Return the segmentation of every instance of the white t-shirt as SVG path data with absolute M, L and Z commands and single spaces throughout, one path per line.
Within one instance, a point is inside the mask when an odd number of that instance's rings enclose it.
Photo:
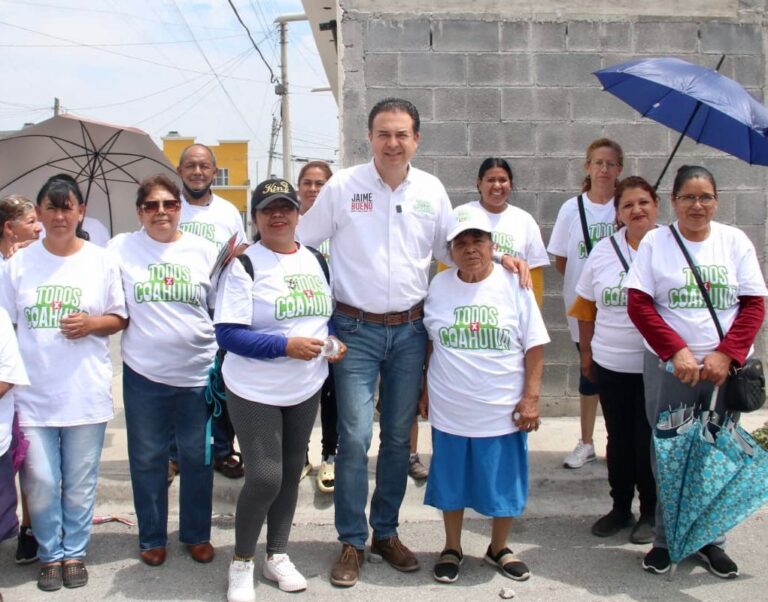
M 111 237 L 107 228 L 97 219 L 86 215 L 83 220 L 82 227 L 89 235 L 89 241 L 100 247 L 105 248 Z
M 5 263 L 0 284 L 0 305 L 7 310 L 12 321 L 16 323 L 19 346 L 31 384 L 16 391 L 14 396 L 21 426 L 73 426 L 105 422 L 113 416 L 111 389 L 112 369 L 107 336 L 90 335 L 76 340 L 68 340 L 61 334 L 59 320 L 68 314 L 82 311 L 95 316 L 110 314 L 127 317 L 125 302 L 119 269 L 111 253 L 85 240 L 82 247 L 75 255 L 61 257 L 48 252 L 41 241 L 37 241 Z
M 0 398 L 0 456 L 4 455 L 10 447 L 12 435 L 12 424 L 14 412 L 14 392 L 18 386 L 30 384 L 21 357 L 12 323 L 6 311 L 0 306 L 0 382 L 16 385 Z
M 215 248 L 196 236 L 185 233 L 175 242 L 163 243 L 154 240 L 143 230 L 131 233 L 119 234 L 110 242 L 109 249 L 113 251 L 120 267 L 130 321 L 121 341 L 123 360 L 135 371 L 152 381 L 177 387 L 195 387 L 204 385 L 217 348 L 209 308 L 213 304 L 215 295 L 209 275 L 216 258 Z
M 512 419 L 515 407 L 522 397 L 525 377 L 524 356 L 529 349 L 549 342 L 549 337 L 532 291 L 520 287 L 518 277 L 496 264 L 490 276 L 478 283 L 462 282 L 455 267 L 437 274 L 432 281 L 426 301 L 424 323 L 434 346 L 428 367 L 429 419 L 433 426 L 443 432 L 468 437 L 486 437 L 504 435 L 518 430 Z
M 646 234 L 642 241 L 625 284 L 627 288 L 640 290 L 653 297 L 656 308 L 662 318 L 685 342 L 699 362 L 719 345 L 720 340 L 714 323 L 686 260 L 669 227 L 662 227 Z M 710 225 L 710 235 L 703 242 L 694 242 L 682 239 L 708 290 L 719 321 L 724 333 L 728 332 L 738 312 L 739 296 L 764 296 L 768 294 L 753 244 L 740 229 L 713 221 Z M 678 222 L 673 224 L 679 233 Z
M 323 187 L 314 205 L 300 218 L 297 233 L 301 242 L 315 247 L 324 240 L 330 239 L 335 300 L 369 312 L 383 313 L 407 310 L 422 301 L 427 294 L 429 269 L 433 255 L 445 263 L 452 263 L 447 255 L 446 233 L 452 208 L 445 189 L 436 177 L 410 166 L 405 180 L 393 191 L 381 178 L 373 161 L 338 171 Z
M 238 260 L 231 261 L 218 285 L 214 322 L 246 325 L 255 331 L 267 334 L 324 339 L 328 336 L 328 322 L 333 310 L 331 291 L 317 258 L 302 246 L 293 254 L 276 254 L 257 241 L 246 250 L 254 269 L 253 281 Z M 276 406 L 290 406 L 303 402 L 321 387 L 328 374 L 328 362 L 323 358 L 306 361 L 285 357 L 270 359 L 252 359 L 228 352 L 223 362 L 222 373 L 228 388 L 242 398 Z
M 566 314 L 576 297 L 575 288 L 587 258 L 587 254 L 576 196 L 567 200 L 560 209 L 554 225 L 547 250 L 553 255 L 567 258 L 563 286 L 563 294 Z M 615 211 L 613 199 L 604 204 L 593 203 L 587 193 L 582 193 L 589 236 L 593 245 L 603 238 L 613 233 L 615 226 Z M 572 340 L 578 342 L 578 324 L 575 318 L 566 316 Z
M 228 201 L 212 193 L 211 200 L 207 205 L 194 205 L 189 203 L 182 193 L 182 205 L 179 229 L 186 232 L 190 232 L 204 238 L 215 245 L 217 252 L 233 234 L 237 233 L 239 242 L 246 242 L 242 218 L 236 207 Z
M 543 242 L 540 230 L 532 215 L 517 207 L 509 205 L 500 213 L 488 212 L 482 205 L 480 201 L 473 201 L 468 204 L 481 209 L 488 215 L 493 229 L 492 236 L 496 250 L 525 260 L 531 269 L 550 265 L 550 260 Z
M 595 302 L 597 306 L 597 313 L 591 346 L 594 360 L 601 366 L 610 370 L 623 373 L 643 373 L 643 340 L 627 314 L 627 290 L 623 285 L 626 273 L 608 236 L 596 244 L 585 264 L 576 288 L 576 294 L 584 299 Z M 625 260 L 631 266 L 636 253 L 626 241 L 626 228 L 622 228 L 611 237 L 616 241 Z

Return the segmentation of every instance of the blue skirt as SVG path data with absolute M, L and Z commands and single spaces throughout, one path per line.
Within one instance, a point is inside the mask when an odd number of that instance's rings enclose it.
M 469 507 L 482 515 L 494 517 L 509 517 L 521 515 L 527 502 L 528 490 L 527 435 L 523 431 L 500 436 L 475 438 L 449 434 L 432 427 L 433 456 L 430 464 L 424 503 L 444 511 L 453 511 Z

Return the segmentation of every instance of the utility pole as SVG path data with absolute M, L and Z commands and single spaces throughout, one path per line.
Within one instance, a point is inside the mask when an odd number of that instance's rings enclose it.
M 59 116 L 60 112 L 60 100 L 57 96 L 54 99 L 54 107 L 53 105 L 54 116 Z
M 273 170 L 272 172 L 273 161 L 275 154 L 275 149 L 277 138 L 280 128 L 279 124 L 276 118 L 273 115 L 272 122 L 272 126 L 270 140 L 267 171 L 266 178 L 267 179 L 273 178 Z
M 281 83 L 275 86 L 276 93 L 281 97 L 281 105 L 283 161 L 283 178 L 289 181 L 293 181 L 290 118 L 289 94 L 287 60 L 287 22 L 305 21 L 307 18 L 305 14 L 290 14 L 277 17 L 274 22 L 278 24 L 280 35 L 281 57 Z

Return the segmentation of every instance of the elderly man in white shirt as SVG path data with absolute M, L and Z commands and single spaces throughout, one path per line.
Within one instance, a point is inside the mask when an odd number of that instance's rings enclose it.
M 233 234 L 237 234 L 239 242 L 244 243 L 246 238 L 242 218 L 236 206 L 210 191 L 217 172 L 216 158 L 211 149 L 205 145 L 196 143 L 185 148 L 181 154 L 177 171 L 182 181 L 182 204 L 179 230 L 197 235 L 207 240 L 215 246 L 217 251 L 226 243 Z M 229 478 L 241 478 L 245 474 L 240 456 L 234 449 L 234 431 L 225 406 L 222 413 L 213 423 L 213 445 L 214 469 Z M 172 441 L 171 461 L 169 468 L 169 478 L 173 478 L 178 471 L 175 441 Z
M 416 410 L 427 338 L 422 321 L 431 256 L 446 260 L 445 234 L 452 205 L 439 179 L 410 165 L 419 143 L 419 114 L 413 103 L 391 98 L 379 102 L 370 111 L 368 125 L 373 161 L 339 171 L 324 186 L 313 207 L 300 220 L 298 230 L 300 241 L 314 246 L 329 238 L 336 305 L 333 322 L 338 336 L 349 348 L 344 361 L 334 366 L 337 390 L 339 442 L 334 499 L 336 526 L 343 550 L 330 575 L 333 585 L 351 587 L 357 582 L 368 532 L 365 512 L 368 492 L 367 453 L 371 443 L 375 389 L 381 377 L 381 438 L 370 518 L 373 535 L 371 558 L 384 559 L 396 569 L 407 572 L 419 569 L 417 557 L 400 542 L 397 533 L 399 508 L 405 492 L 409 453 L 409 434 Z

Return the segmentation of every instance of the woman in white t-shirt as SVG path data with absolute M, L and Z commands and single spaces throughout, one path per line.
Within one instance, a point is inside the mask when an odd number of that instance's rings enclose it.
M 580 194 L 567 200 L 559 210 L 547 249 L 555 258 L 555 268 L 564 276 L 563 291 L 566 314 L 570 308 L 576 296 L 575 288 L 582 270 L 593 246 L 601 239 L 613 233 L 615 220 L 615 212 L 612 201 L 614 190 L 623 167 L 623 150 L 619 144 L 607 138 L 601 138 L 594 141 L 587 147 L 584 168 L 586 174 Z M 596 385 L 579 371 L 580 417 L 581 436 L 575 448 L 564 458 L 564 467 L 575 469 L 596 459 L 593 437 L 598 401 Z M 572 340 L 579 347 L 578 325 L 576 319 L 566 316 Z
M 550 341 L 533 293 L 519 286 L 518 277 L 492 262 L 493 247 L 491 222 L 484 211 L 464 204 L 454 210 L 447 238 L 455 268 L 438 273 L 431 283 L 425 305 L 424 324 L 430 336 L 426 382 L 419 404 L 420 414 L 431 422 L 433 454 L 424 502 L 443 511 L 446 541 L 432 575 L 438 582 L 456 582 L 462 560 L 461 532 L 465 507 L 493 518 L 491 540 L 484 559 L 511 579 L 524 580 L 531 576 L 527 566 L 507 548 L 507 537 L 513 518 L 524 511 L 528 489 L 526 433 L 539 428 L 539 397 L 543 364 L 543 345 Z
M 535 296 L 540 308 L 543 302 L 544 282 L 543 268 L 551 263 L 543 242 L 539 227 L 531 214 L 508 203 L 513 187 L 513 174 L 509 164 L 504 158 L 486 158 L 481 164 L 478 171 L 477 184 L 480 200 L 468 203 L 472 206 L 480 207 L 487 213 L 492 225 L 495 251 L 523 259 L 528 263 Z
M 262 182 L 255 188 L 251 200 L 251 216 L 260 238 L 240 258 L 232 262 L 219 282 L 214 320 L 218 345 L 227 351 L 222 368 L 229 412 L 244 458 L 245 480 L 237 501 L 234 557 L 229 568 L 228 600 L 254 600 L 253 574 L 256 543 L 264 521 L 268 520 L 266 555 L 262 568 L 263 575 L 285 592 L 306 590 L 306 581 L 290 560 L 286 551 L 297 498 L 298 486 L 310 433 L 316 417 L 321 387 L 328 374 L 327 361 L 340 361 L 347 349 L 335 336 L 327 346 L 329 320 L 332 312 L 331 288 L 318 257 L 294 240 L 300 204 L 293 187 L 286 180 L 274 179 Z
M 37 585 L 44 591 L 84 586 L 88 578 L 84 560 L 90 537 L 100 457 L 107 422 L 113 415 L 111 390 L 112 368 L 107 337 L 125 328 L 127 315 L 118 267 L 109 252 L 77 237 L 76 233 L 84 212 L 84 206 L 71 183 L 51 178 L 37 196 L 37 210 L 46 233 L 44 239 L 35 242 L 6 262 L 0 287 L 0 302 L 17 326 L 19 345 L 31 385 L 13 392 L 20 424 L 30 445 L 21 472 L 21 485 L 27 496 L 41 563 Z
M 4 261 L 8 260 L 14 253 L 39 239 L 42 230 L 42 226 L 38 219 L 34 202 L 22 195 L 13 194 L 0 199 L 0 253 Z M 19 564 L 25 564 L 37 561 L 37 542 L 34 537 L 25 494 L 20 492 L 22 515 L 18 536 L 15 562 Z M 12 395 L 8 394 L 8 400 L 12 399 Z M 12 401 L 9 407 L 13 408 Z
M 591 530 L 594 535 L 601 537 L 611 536 L 634 523 L 631 507 L 636 487 L 640 498 L 640 519 L 634 524 L 629 540 L 637 545 L 652 542 L 656 494 L 656 487 L 650 464 L 651 429 L 645 417 L 645 403 L 643 379 L 643 344 L 641 336 L 627 315 L 627 293 L 622 284 L 626 277 L 642 237 L 655 228 L 658 211 L 658 196 L 650 184 L 641 177 L 631 176 L 621 181 L 616 189 L 614 200 L 618 231 L 596 244 L 585 265 L 576 288 L 577 296 L 569 312 L 579 323 L 582 373 L 597 384 L 608 438 L 607 447 L 608 478 L 613 505 L 612 510 L 594 523 Z
M 753 244 L 741 230 L 714 221 L 718 205 L 717 187 L 713 175 L 701 166 L 683 166 L 677 172 L 672 191 L 672 205 L 677 219 L 672 225 L 649 232 L 642 242 L 625 285 L 628 289 L 628 314 L 645 339 L 644 374 L 647 419 L 652 427 L 657 424 L 659 414 L 670 407 L 670 403 L 683 407 L 708 406 L 714 386 L 723 384 L 732 365 L 741 365 L 753 351 L 753 343 L 761 327 L 765 313 L 764 298 L 768 293 Z M 657 503 L 653 546 L 643 559 L 643 569 L 653 573 L 666 573 L 671 567 L 661 506 Z M 696 555 L 710 572 L 721 578 L 732 578 L 738 576 L 738 568 L 723 549 L 725 538 L 721 537 L 699 550 Z M 692 270 L 682 251 L 687 251 L 711 302 L 724 336 L 721 341 L 716 325 Z M 716 411 L 723 416 L 722 395 Z M 664 364 L 671 363 L 672 372 L 666 372 Z M 654 455 L 652 466 L 659 482 Z
M 215 337 L 209 311 L 214 299 L 210 273 L 216 259 L 215 247 L 202 238 L 179 229 L 181 203 L 179 187 L 166 175 L 157 175 L 143 180 L 137 191 L 136 208 L 141 230 L 116 236 L 108 245 L 119 263 L 130 321 L 121 341 L 123 363 L 123 392 L 132 488 L 139 529 L 140 559 L 151 567 L 162 564 L 166 557 L 168 500 L 167 463 L 171 433 L 175 433 L 180 467 L 180 515 L 179 538 L 196 562 L 210 562 L 215 555 L 210 540 L 213 476 L 205 389 L 216 349 Z

